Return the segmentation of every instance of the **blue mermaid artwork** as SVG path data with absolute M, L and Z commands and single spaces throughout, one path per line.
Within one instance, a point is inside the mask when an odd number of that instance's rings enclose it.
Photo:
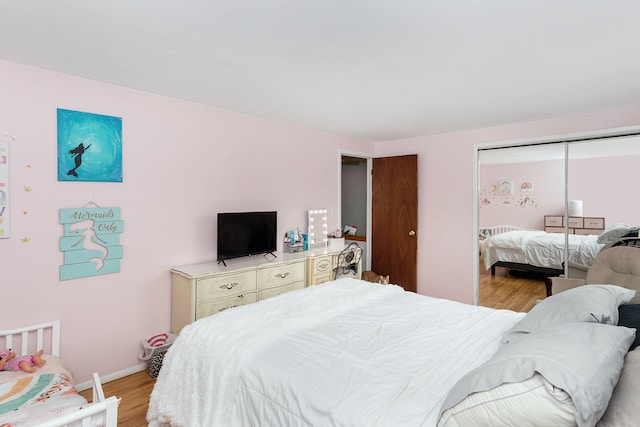
M 122 182 L 122 118 L 77 111 L 57 109 L 58 137 L 58 181 Z

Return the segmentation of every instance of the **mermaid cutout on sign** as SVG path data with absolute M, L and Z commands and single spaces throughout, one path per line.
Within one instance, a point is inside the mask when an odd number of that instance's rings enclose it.
M 87 219 L 79 222 L 73 223 L 69 227 L 71 232 L 77 232 L 82 229 L 82 234 L 80 238 L 72 247 L 74 247 L 82 243 L 85 250 L 94 251 L 99 251 L 102 255 L 99 257 L 92 257 L 89 261 L 96 264 L 96 271 L 99 271 L 104 265 L 104 261 L 108 254 L 107 248 L 98 242 L 105 244 L 107 243 L 98 237 L 94 229 L 94 221 L 91 219 Z

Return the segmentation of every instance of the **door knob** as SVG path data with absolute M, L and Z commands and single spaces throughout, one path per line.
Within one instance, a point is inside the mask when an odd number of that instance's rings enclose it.
M 409 236 L 413 236 L 417 233 L 413 230 L 412 229 L 409 233 L 408 232 Z

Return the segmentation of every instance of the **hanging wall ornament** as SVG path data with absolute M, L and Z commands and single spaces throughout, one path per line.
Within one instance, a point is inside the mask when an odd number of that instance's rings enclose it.
M 119 235 L 123 232 L 124 226 L 120 213 L 120 208 L 112 207 L 102 208 L 90 201 L 87 205 L 81 208 L 60 209 L 60 221 L 64 229 L 64 235 L 60 240 L 60 249 L 64 254 L 64 262 L 60 269 L 60 280 L 67 280 L 120 272 L 120 261 L 123 255 L 123 249 L 119 241 Z

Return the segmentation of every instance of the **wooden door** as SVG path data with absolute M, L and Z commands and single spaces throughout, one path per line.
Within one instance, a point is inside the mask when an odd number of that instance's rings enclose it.
M 390 276 L 390 283 L 403 286 L 405 290 L 417 292 L 417 245 L 418 213 L 417 168 L 417 154 L 396 157 L 374 158 L 372 172 L 372 231 L 371 254 L 371 269 L 377 273 Z

